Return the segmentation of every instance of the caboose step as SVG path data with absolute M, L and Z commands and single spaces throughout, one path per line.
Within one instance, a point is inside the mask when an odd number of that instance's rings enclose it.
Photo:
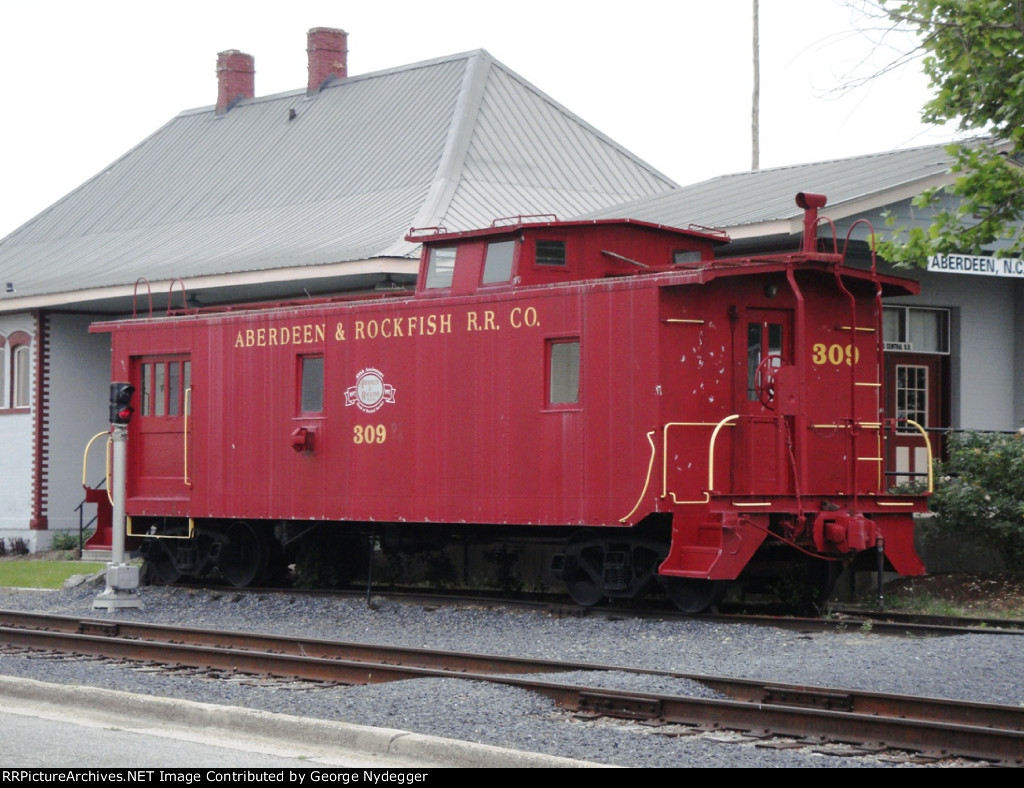
M 688 574 L 692 573 L 696 576 L 704 577 L 711 568 L 718 560 L 721 554 L 721 549 L 716 547 L 692 545 L 682 547 L 678 552 L 678 558 L 673 568 Z

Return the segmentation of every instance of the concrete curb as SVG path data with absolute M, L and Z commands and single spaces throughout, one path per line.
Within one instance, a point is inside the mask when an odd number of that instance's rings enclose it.
M 553 756 L 524 752 L 471 742 L 429 736 L 402 731 L 274 713 L 240 707 L 224 706 L 89 687 L 46 683 L 28 679 L 0 676 L 0 698 L 22 701 L 48 707 L 55 712 L 70 713 L 123 730 L 186 727 L 192 732 L 225 732 L 293 747 L 301 751 L 346 750 L 416 762 L 425 767 L 500 768 L 568 768 L 599 767 L 603 765 Z

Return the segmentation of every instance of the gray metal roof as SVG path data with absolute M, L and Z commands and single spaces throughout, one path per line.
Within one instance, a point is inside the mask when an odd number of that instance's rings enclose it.
M 139 277 L 159 281 L 414 255 L 418 247 L 403 240 L 410 227 L 442 226 L 455 231 L 489 225 L 494 218 L 522 214 L 557 214 L 561 218 L 673 189 L 677 185 L 538 90 L 481 50 L 335 81 L 311 97 L 303 90 L 244 100 L 219 117 L 212 106 L 183 112 L 101 172 L 0 242 L 0 281 L 15 283 L 16 295 L 0 299 L 0 310 L 9 311 L 25 298 L 77 292 L 135 284 Z
M 632 218 L 680 227 L 696 224 L 725 230 L 735 237 L 747 234 L 741 228 L 760 234 L 767 223 L 786 223 L 799 232 L 802 210 L 795 204 L 795 195 L 800 192 L 822 193 L 828 197 L 827 215 L 836 218 L 864 210 L 866 206 L 877 207 L 916 195 L 929 186 L 950 181 L 951 157 L 943 144 L 721 176 L 667 193 L 584 214 L 582 218 Z

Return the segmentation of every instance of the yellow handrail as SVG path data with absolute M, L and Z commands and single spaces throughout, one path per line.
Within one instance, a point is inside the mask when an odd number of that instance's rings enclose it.
M 926 431 L 919 423 L 910 419 L 905 419 L 906 423 L 918 430 L 923 438 L 928 452 L 928 485 L 927 490 L 930 494 L 934 490 L 933 469 L 933 456 L 931 443 Z
M 647 439 L 651 448 L 651 454 L 649 464 L 643 489 L 635 505 L 631 511 L 618 522 L 625 523 L 637 510 L 640 506 L 648 490 L 656 454 L 656 447 L 653 438 L 655 431 L 647 432 Z
M 739 413 L 729 416 L 717 423 L 711 422 L 673 422 L 665 424 L 663 430 L 663 480 L 662 498 L 671 496 L 673 504 L 700 504 L 707 503 L 710 499 L 710 491 L 714 489 L 714 454 L 717 437 L 721 429 L 726 426 L 732 426 L 731 422 L 739 418 Z M 686 500 L 682 501 L 677 499 L 674 492 L 669 492 L 667 486 L 668 458 L 668 448 L 667 444 L 669 428 L 679 426 L 715 426 L 709 442 L 709 454 L 708 487 L 702 500 Z
M 109 430 L 95 434 L 88 442 L 83 453 L 83 461 L 82 482 L 83 488 L 87 488 L 87 469 L 88 453 L 94 441 L 103 436 L 108 436 L 107 449 L 105 453 L 106 464 L 105 467 L 105 482 L 108 500 L 113 504 L 110 480 L 111 467 Z
M 712 434 L 709 447 L 709 469 L 708 492 L 715 490 L 714 481 L 714 449 L 718 434 L 723 427 L 739 418 L 739 414 L 734 414 L 723 419 L 715 428 Z
M 126 517 L 126 530 L 127 536 L 134 537 L 168 539 L 190 539 L 194 537 L 195 528 L 193 518 L 188 517 L 188 530 L 187 534 L 182 535 L 151 533 L 134 533 L 132 525 L 132 517 Z
M 94 441 L 105 435 L 109 435 L 109 430 L 95 434 L 88 442 L 83 453 L 83 461 L 82 482 L 84 488 L 87 483 L 87 469 L 88 453 Z

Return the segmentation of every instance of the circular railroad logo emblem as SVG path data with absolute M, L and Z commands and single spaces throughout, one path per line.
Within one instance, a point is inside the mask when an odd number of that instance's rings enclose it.
M 395 391 L 394 387 L 384 382 L 383 374 L 375 368 L 367 368 L 357 372 L 355 385 L 350 387 L 346 391 L 346 406 L 355 405 L 361 410 L 368 413 L 374 412 L 381 408 L 385 403 L 395 403 Z

